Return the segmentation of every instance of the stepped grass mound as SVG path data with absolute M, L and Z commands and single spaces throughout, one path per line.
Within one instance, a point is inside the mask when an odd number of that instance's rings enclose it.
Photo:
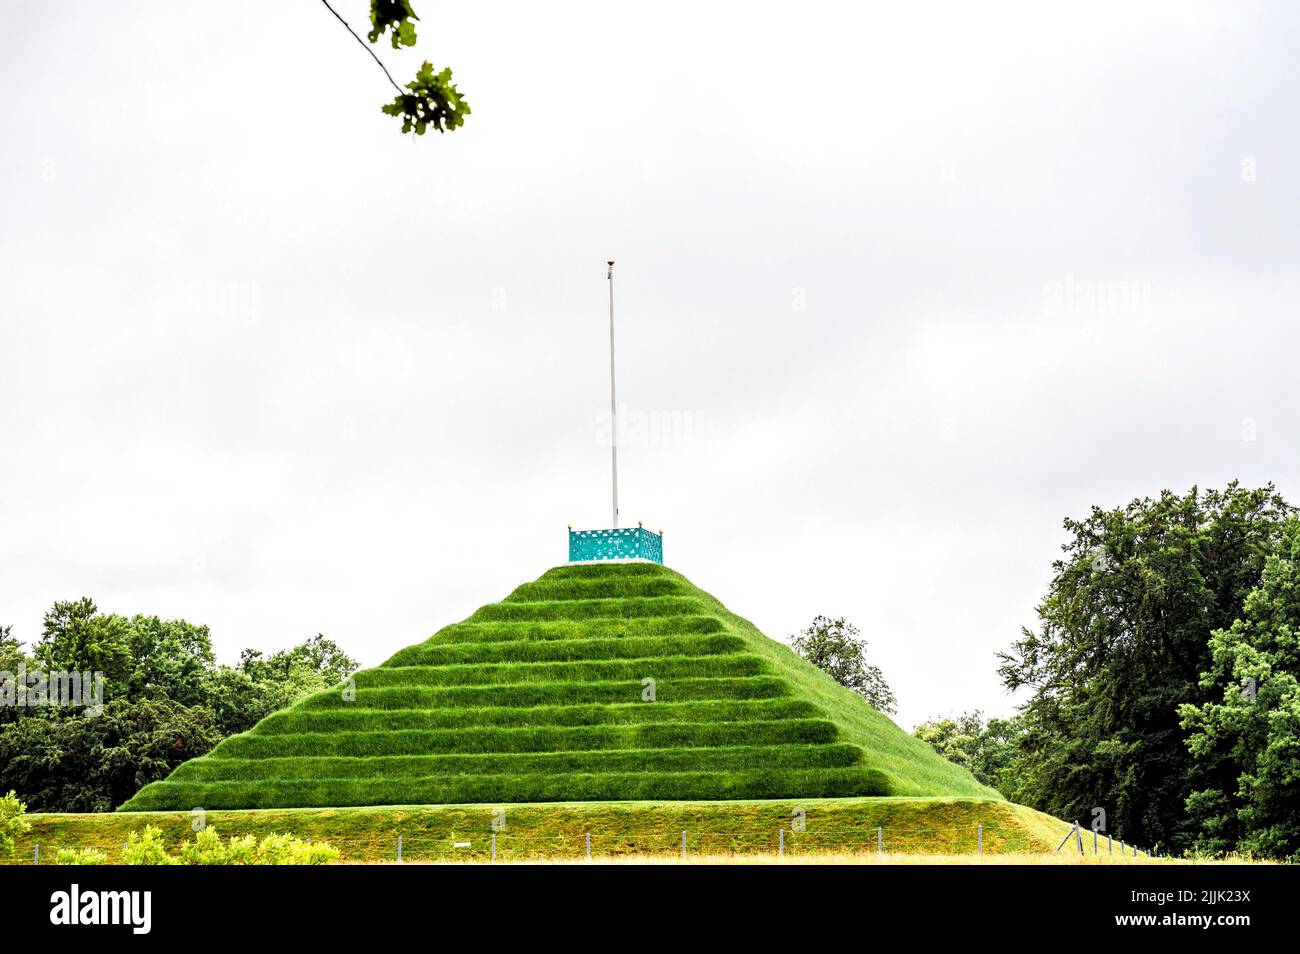
M 982 827 L 984 859 L 1007 856 L 1022 860 L 1092 860 L 1093 843 L 1087 838 L 1085 857 L 1075 849 L 1054 853 L 1069 826 L 1065 822 L 999 799 L 870 797 L 841 799 L 722 800 L 654 802 L 639 801 L 359 807 L 208 811 L 205 820 L 225 837 L 279 833 L 326 841 L 340 850 L 342 862 L 394 862 L 400 835 L 405 860 L 489 862 L 495 835 L 498 860 L 581 859 L 590 833 L 593 857 L 679 857 L 684 830 L 690 857 L 775 854 L 783 836 L 786 860 L 845 853 L 857 857 L 875 858 L 878 831 L 885 858 L 976 858 Z M 129 834 L 156 825 L 169 851 L 193 836 L 191 811 L 180 811 L 30 815 L 31 830 L 17 839 L 17 851 L 0 862 L 30 864 L 37 843 L 44 859 L 62 848 L 91 848 L 105 852 L 116 863 Z M 1100 861 L 1119 861 L 1121 849 L 1117 840 L 1109 857 L 1104 837 L 1099 845 Z
M 315 694 L 269 717 L 137 793 L 120 811 L 269 809 L 417 804 L 658 801 L 919 796 L 999 797 L 826 675 L 670 569 L 651 563 L 560 566 L 418 644 L 404 648 L 379 667 L 358 672 L 347 686 Z

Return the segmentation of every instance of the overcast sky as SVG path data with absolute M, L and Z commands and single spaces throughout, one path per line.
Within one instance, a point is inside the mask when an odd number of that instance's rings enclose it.
M 393 95 L 378 68 L 319 2 L 8 3 L 0 22 L 0 619 L 30 643 L 52 601 L 91 594 L 103 609 L 209 623 L 220 658 L 284 647 L 322 631 L 370 666 L 567 559 L 565 528 L 609 525 L 606 257 L 616 258 L 620 391 L 633 430 L 620 458 L 623 519 L 665 529 L 666 563 L 781 640 L 822 612 L 855 621 L 900 699 L 900 724 L 966 709 L 1010 713 L 994 656 L 1030 624 L 1063 539 L 1062 518 L 1168 489 L 1270 481 L 1299 502 L 1297 352 L 1299 14 L 1290 3 L 965 4 L 414 3 L 422 21 L 416 51 L 374 47 L 404 83 L 424 58 L 451 67 L 474 112 L 460 131 L 413 142 L 378 107 Z M 341 15 L 363 25 L 365 0 L 338 0 Z

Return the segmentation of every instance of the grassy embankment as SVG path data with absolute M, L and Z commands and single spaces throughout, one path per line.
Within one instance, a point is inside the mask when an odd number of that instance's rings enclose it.
M 994 799 L 869 797 L 865 798 L 657 803 L 640 802 L 284 809 L 208 811 L 205 820 L 225 835 L 288 833 L 329 842 L 341 850 L 343 862 L 395 861 L 398 835 L 402 835 L 404 860 L 484 861 L 490 858 L 494 819 L 500 825 L 504 810 L 504 829 L 496 832 L 498 860 L 579 859 L 585 856 L 585 835 L 591 832 L 593 857 L 649 860 L 680 856 L 681 832 L 686 831 L 690 858 L 770 857 L 776 854 L 780 830 L 785 829 L 786 859 L 864 861 L 945 860 L 975 856 L 977 824 L 983 826 L 984 856 L 1064 862 L 1081 860 L 1073 843 L 1058 855 L 1053 853 L 1066 829 L 1060 821 L 1024 807 Z M 33 830 L 20 840 L 13 862 L 31 862 L 36 843 L 47 858 L 59 847 L 95 847 L 116 860 L 129 832 L 156 824 L 172 847 L 191 835 L 191 813 L 173 812 L 32 815 Z M 877 826 L 883 830 L 884 859 L 876 858 Z M 805 831 L 794 830 L 796 809 L 804 811 Z M 1108 859 L 1103 838 L 1100 860 L 1119 860 L 1119 845 Z M 1085 837 L 1086 861 L 1093 860 L 1090 835 Z

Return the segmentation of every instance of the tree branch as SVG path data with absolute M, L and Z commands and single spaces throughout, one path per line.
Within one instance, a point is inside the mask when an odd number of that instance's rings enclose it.
M 399 95 L 405 95 L 405 91 L 396 83 L 387 68 L 374 52 L 331 5 L 327 0 L 322 0 L 322 2 L 374 60 L 378 64 L 390 83 Z

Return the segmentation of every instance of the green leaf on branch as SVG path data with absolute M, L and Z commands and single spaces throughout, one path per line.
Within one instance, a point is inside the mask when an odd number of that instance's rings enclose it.
M 414 46 L 416 42 L 416 33 L 414 21 L 419 19 L 414 12 L 408 0 L 371 0 L 371 10 L 370 17 L 372 29 L 368 35 L 369 40 L 373 45 L 387 31 L 391 30 L 391 44 L 394 49 L 398 49 L 402 46 Z
M 405 85 L 410 93 L 399 95 L 390 103 L 382 107 L 383 112 L 391 116 L 403 118 L 402 133 L 413 132 L 422 136 L 430 125 L 440 133 L 460 127 L 471 110 L 453 83 L 451 69 L 447 68 L 435 73 L 433 66 L 426 60 L 412 82 Z

